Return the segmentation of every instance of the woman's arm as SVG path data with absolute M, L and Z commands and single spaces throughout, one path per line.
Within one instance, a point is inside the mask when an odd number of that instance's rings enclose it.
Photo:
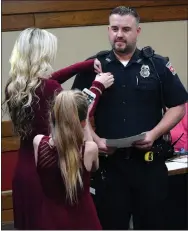
M 100 97 L 105 89 L 110 87 L 114 82 L 114 78 L 112 74 L 110 73 L 101 73 L 97 75 L 96 76 L 96 77 L 94 81 L 92 82 L 92 86 L 90 88 L 91 91 L 96 94 L 96 96 L 92 109 L 90 110 L 89 117 L 91 118 L 94 114 L 96 107 L 99 101 Z
M 84 140 L 85 142 L 89 141 L 93 141 L 93 138 L 91 132 L 91 128 L 90 123 L 87 117 L 86 122 L 86 124 L 84 128 Z
M 53 73 L 51 79 L 55 80 L 56 81 L 61 84 L 63 83 L 75 75 L 80 72 L 92 70 L 94 70 L 94 59 L 90 59 L 92 60 L 89 60 L 77 63 L 67 67 L 59 70 Z
M 84 165 L 86 169 L 88 172 L 92 171 L 96 171 L 98 169 L 99 165 L 98 152 L 98 148 L 96 143 L 92 141 L 87 141 L 85 144 L 84 162 Z
M 33 140 L 34 154 L 35 159 L 35 163 L 37 166 L 38 158 L 38 147 L 40 143 L 42 138 L 43 138 L 44 135 L 36 135 Z
M 90 109 L 89 117 L 91 118 L 94 114 L 100 98 L 102 94 L 105 89 L 105 87 L 101 82 L 97 81 L 93 81 L 92 84 L 91 88 L 90 86 L 90 91 L 92 91 L 96 96 L 96 97 L 93 104 L 91 111 Z
M 98 153 L 98 149 L 97 145 L 93 140 L 92 134 L 91 133 L 92 129 L 87 115 L 86 124 L 84 130 L 85 149 L 84 156 L 84 164 L 87 171 L 95 171 L 97 170 L 99 166 Z

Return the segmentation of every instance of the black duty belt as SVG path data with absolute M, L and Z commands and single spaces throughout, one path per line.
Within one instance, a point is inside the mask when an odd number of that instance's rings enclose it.
M 132 148 L 120 148 L 116 150 L 114 154 L 106 155 L 104 155 L 104 153 L 100 155 L 100 160 L 102 161 L 106 159 L 116 159 L 121 161 L 122 160 L 128 160 L 135 159 L 146 162 L 150 162 L 155 161 L 161 159 L 160 157 L 156 158 L 156 155 L 154 159 L 150 158 L 150 152 L 145 150 L 141 150 L 134 148 L 130 147 Z

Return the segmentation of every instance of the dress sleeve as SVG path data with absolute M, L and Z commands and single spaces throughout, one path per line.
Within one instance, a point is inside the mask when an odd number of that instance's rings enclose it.
M 77 63 L 67 67 L 59 70 L 53 73 L 51 79 L 55 80 L 56 81 L 61 84 L 63 83 L 75 75 L 79 73 L 87 71 L 94 70 L 94 59 L 90 59 L 92 60 L 89 60 Z

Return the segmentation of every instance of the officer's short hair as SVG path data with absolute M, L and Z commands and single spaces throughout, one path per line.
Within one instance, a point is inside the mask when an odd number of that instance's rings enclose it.
M 138 25 L 140 21 L 140 17 L 135 9 L 130 7 L 123 6 L 119 6 L 115 8 L 111 11 L 110 16 L 114 14 L 117 14 L 122 16 L 127 15 L 133 15 L 131 16 L 135 17 L 137 23 Z

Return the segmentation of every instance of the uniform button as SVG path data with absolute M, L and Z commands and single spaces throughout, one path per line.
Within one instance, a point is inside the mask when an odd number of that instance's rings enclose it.
M 123 88 L 127 87 L 125 86 L 127 85 L 122 85 Z
M 123 121 L 125 122 L 126 121 L 125 117 Z
M 125 104 L 125 101 L 123 101 L 123 104 Z

